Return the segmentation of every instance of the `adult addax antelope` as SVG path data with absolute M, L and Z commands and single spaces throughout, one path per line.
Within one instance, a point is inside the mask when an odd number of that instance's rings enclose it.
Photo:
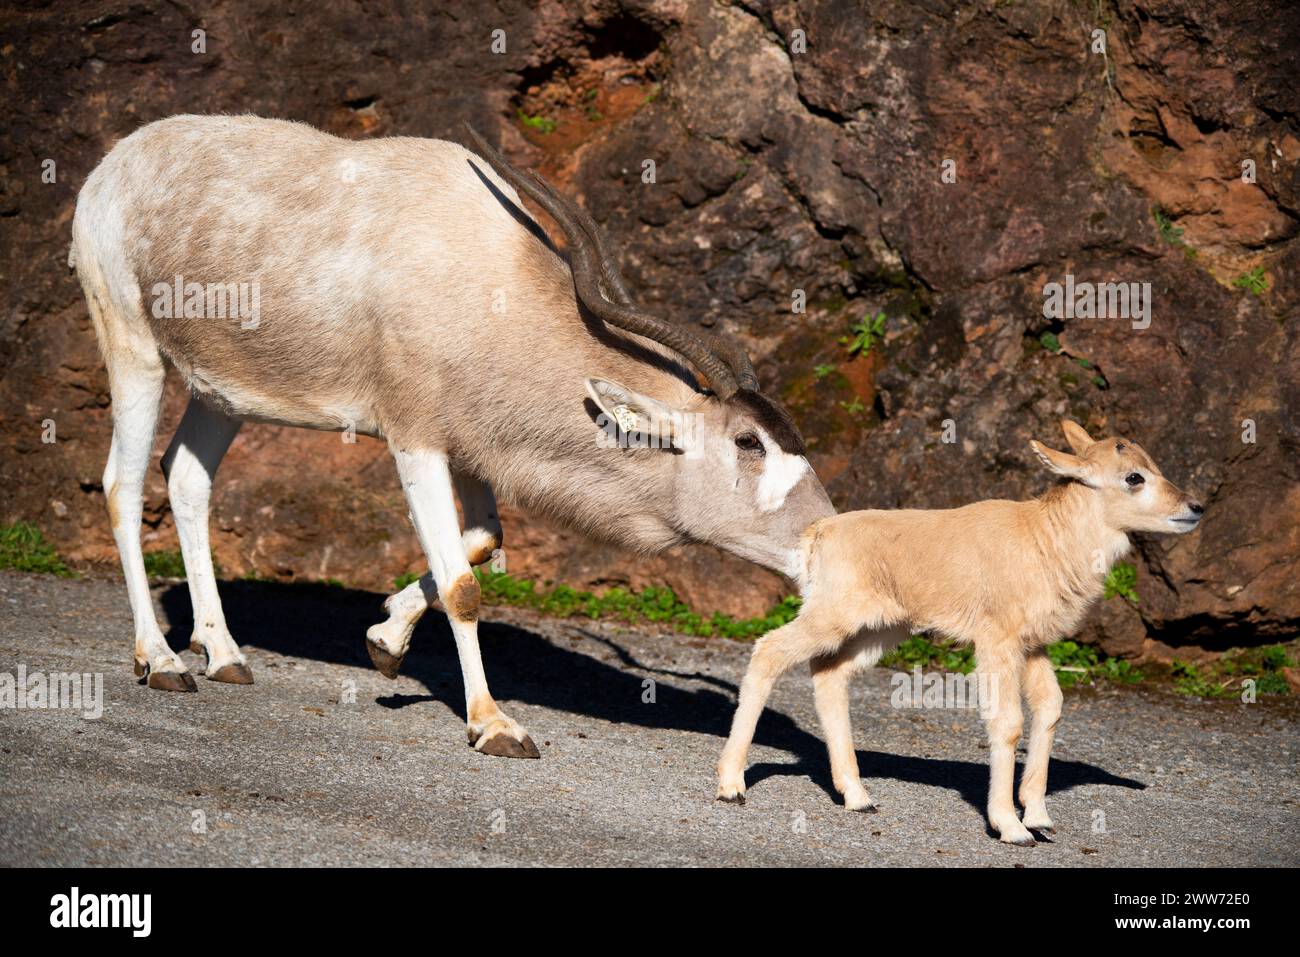
M 194 690 L 196 683 L 162 637 L 150 601 L 140 544 L 141 495 L 163 389 L 165 359 L 186 379 L 193 396 L 163 461 L 194 608 L 193 649 L 205 652 L 209 679 L 249 684 L 252 675 L 224 620 L 209 554 L 208 507 L 213 474 L 243 420 L 325 429 L 351 428 L 388 442 L 431 573 L 388 600 L 389 619 L 368 631 L 368 647 L 379 670 L 394 677 L 420 614 L 440 594 L 451 623 L 463 674 L 469 739 L 478 750 L 503 757 L 538 756 L 525 730 L 501 711 L 488 690 L 477 640 L 479 589 L 470 569 L 501 544 L 496 495 L 632 549 L 653 551 L 688 542 L 711 543 L 799 581 L 802 574 L 800 538 L 809 524 L 834 512 L 806 460 L 800 435 L 783 407 L 763 394 L 744 352 L 648 314 L 634 305 L 591 217 L 535 175 L 521 173 L 473 133 L 482 160 L 455 143 L 411 137 L 349 142 L 294 123 L 250 117 L 180 116 L 150 124 L 120 142 L 91 174 L 78 198 L 71 251 L 108 369 L 115 429 L 103 483 L 135 621 L 135 667 L 153 689 Z M 159 308 L 170 289 L 233 290 L 241 282 L 258 290 L 256 322 L 200 315 L 204 309 Z M 565 232 L 571 264 L 561 258 L 520 204 L 516 188 L 542 206 Z M 602 441 L 609 423 L 673 438 L 664 448 Z

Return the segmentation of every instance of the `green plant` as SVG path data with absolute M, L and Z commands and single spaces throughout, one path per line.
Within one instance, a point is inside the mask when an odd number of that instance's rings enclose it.
M 861 401 L 860 397 L 856 396 L 850 401 L 842 401 L 839 403 L 842 408 L 851 415 L 858 415 L 865 411 L 866 407 Z
M 735 619 L 718 611 L 707 617 L 694 611 L 677 597 L 671 588 L 651 586 L 637 592 L 616 586 L 599 595 L 564 584 L 555 585 L 548 590 L 539 589 L 537 582 L 479 568 L 474 570 L 484 604 L 528 607 L 550 616 L 616 619 L 631 624 L 665 624 L 682 633 L 704 637 L 755 638 L 794 619 L 800 607 L 799 598 L 788 596 L 762 616 L 748 619 Z
M 1120 659 L 1102 658 L 1095 648 L 1072 641 L 1061 641 L 1047 646 L 1045 650 L 1062 687 L 1071 687 L 1080 682 L 1089 683 L 1099 679 L 1123 683 L 1134 683 L 1143 680 L 1145 674 L 1129 662 Z M 969 673 L 976 668 L 974 649 L 971 645 L 958 645 L 946 640 L 932 641 L 924 635 L 914 635 L 881 658 L 881 666 L 909 669 L 917 665 L 941 668 L 948 671 Z
M 1108 572 L 1104 581 L 1104 598 L 1109 599 L 1119 596 L 1127 600 L 1135 606 L 1139 604 L 1139 598 L 1136 592 L 1137 571 L 1133 564 L 1121 561 L 1116 563 Z
M 824 379 L 835 371 L 835 366 L 831 365 L 824 364 L 815 366 L 813 370 L 815 377 L 819 380 Z
M 1245 680 L 1254 680 L 1257 692 L 1267 694 L 1290 694 L 1290 687 L 1281 669 L 1297 666 L 1286 645 L 1275 644 L 1249 649 L 1236 649 L 1225 653 L 1217 663 L 1218 674 Z
M 1184 230 L 1179 227 L 1175 227 L 1168 215 L 1161 207 L 1155 206 L 1152 211 L 1158 232 L 1162 240 L 1171 245 L 1180 247 L 1185 245 L 1182 239 Z
M 543 134 L 549 134 L 554 132 L 557 126 L 556 121 L 552 119 L 540 115 L 534 116 L 530 116 L 521 108 L 517 110 L 517 116 L 522 125 L 539 132 Z
M 1197 259 L 1198 251 L 1182 240 L 1183 228 L 1175 227 L 1168 215 L 1161 207 L 1157 206 L 1152 209 L 1154 219 L 1160 236 L 1163 241 L 1181 250 L 1185 258 L 1190 261 Z
M 182 553 L 178 550 L 154 550 L 143 554 L 144 565 L 147 576 L 151 578 L 187 578 Z M 218 578 L 222 575 L 221 567 L 213 554 L 212 561 L 214 573 Z
M 1043 348 L 1052 353 L 1057 353 L 1061 352 L 1061 347 L 1059 339 L 1057 335 L 1050 331 L 1045 331 L 1039 336 L 1039 341 Z
M 1145 677 L 1141 670 L 1129 661 L 1118 658 L 1104 658 L 1092 669 L 1092 674 L 1112 682 L 1128 684 L 1141 682 Z
M 408 572 L 400 575 L 394 579 L 394 586 L 395 590 L 400 591 L 416 581 L 421 577 L 419 573 L 412 572 Z
M 181 552 L 177 550 L 157 550 L 143 553 L 144 566 L 147 576 L 151 578 L 186 578 L 186 573 Z
M 1268 672 L 1256 677 L 1256 690 L 1262 694 L 1290 694 L 1290 686 L 1284 675 L 1274 672 Z
M 975 669 L 974 648 L 969 645 L 956 645 L 949 641 L 933 642 L 923 635 L 913 635 L 881 658 L 881 666 L 910 668 L 916 665 L 941 667 L 945 670 L 967 674 Z
M 1247 290 L 1257 296 L 1261 296 L 1268 288 L 1268 283 L 1264 273 L 1263 265 L 1257 267 L 1237 277 L 1232 283 L 1233 287 Z
M 0 527 L 0 567 L 20 571 L 51 574 L 61 577 L 72 577 L 76 574 L 64 564 L 51 544 L 46 541 L 38 528 L 30 522 L 21 521 Z
M 1070 640 L 1064 640 L 1047 645 L 1045 651 L 1056 672 L 1059 683 L 1064 687 L 1071 687 L 1081 682 L 1090 683 L 1101 680 L 1130 684 L 1142 681 L 1145 676 L 1141 670 L 1130 662 L 1119 658 L 1103 657 L 1096 648 Z
M 1179 693 L 1194 697 L 1215 698 L 1229 696 L 1232 692 L 1229 687 L 1231 682 L 1216 683 L 1202 674 L 1196 665 L 1178 660 L 1171 663 L 1171 675 L 1174 679 L 1174 686 Z
M 1090 678 L 1101 660 L 1095 648 L 1069 640 L 1065 640 L 1049 644 L 1045 650 L 1057 674 L 1058 682 L 1064 687 L 1070 687 L 1082 680 Z
M 864 317 L 850 326 L 850 334 L 840 338 L 840 343 L 848 346 L 849 356 L 867 355 L 875 344 L 883 339 L 885 331 L 886 317 L 884 313 L 878 313 L 870 319 Z

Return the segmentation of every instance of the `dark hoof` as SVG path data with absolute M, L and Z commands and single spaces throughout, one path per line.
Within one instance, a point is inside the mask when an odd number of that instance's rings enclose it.
M 854 810 L 859 813 L 870 814 L 875 814 L 879 813 L 877 805 L 870 804 Z
M 1007 842 L 1019 847 L 1035 847 L 1037 842 L 1031 837 L 1011 842 Z
M 746 803 L 745 794 L 738 794 L 734 796 L 728 797 L 719 795 L 716 800 L 726 803 L 742 806 Z
M 1055 828 L 1030 828 L 1031 833 L 1036 837 L 1048 843 L 1052 843 L 1051 838 L 1055 837 L 1056 833 Z
M 373 665 L 381 674 L 390 679 L 396 679 L 403 659 L 392 655 L 386 650 L 367 638 L 366 647 Z
M 179 673 L 150 671 L 147 681 L 148 687 L 158 690 L 177 692 L 197 692 L 197 686 L 193 677 L 187 672 Z
M 540 753 L 530 737 L 526 735 L 522 743 L 506 734 L 498 733 L 486 741 L 478 750 L 487 755 L 515 758 L 535 759 L 540 757 Z
M 252 671 L 246 664 L 232 663 L 220 668 L 214 673 L 209 676 L 209 680 L 226 683 L 241 685 L 252 685 L 254 681 Z
M 196 639 L 192 638 L 188 648 L 192 653 L 206 655 L 207 653 L 203 645 Z

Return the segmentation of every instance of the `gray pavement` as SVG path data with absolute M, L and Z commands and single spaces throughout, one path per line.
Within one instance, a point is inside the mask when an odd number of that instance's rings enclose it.
M 482 628 L 484 659 L 495 696 L 529 731 L 543 753 L 540 762 L 486 757 L 466 746 L 459 670 L 446 624 L 436 612 L 422 621 L 400 678 L 392 683 L 373 670 L 363 648 L 364 627 L 382 617 L 379 595 L 336 588 L 239 582 L 221 584 L 231 628 L 248 652 L 257 684 L 244 688 L 198 680 L 198 695 L 147 690 L 131 675 L 131 617 L 120 580 L 72 580 L 0 572 L 0 670 L 102 672 L 105 713 L 92 722 L 71 711 L 0 710 L 0 865 L 793 865 L 1196 866 L 1300 864 L 1299 701 L 1273 698 L 1255 705 L 1187 700 L 1159 687 L 1069 690 L 1052 760 L 1049 808 L 1059 828 L 1056 842 L 1025 849 L 1000 845 L 986 830 L 982 813 L 987 770 L 982 728 L 975 712 L 891 709 L 889 672 L 876 668 L 853 683 L 853 717 L 861 767 L 880 814 L 848 813 L 833 799 L 806 670 L 779 683 L 751 754 L 748 803 L 741 808 L 714 802 L 714 771 L 748 655 L 747 644 L 639 632 L 607 623 L 547 620 L 494 608 Z M 189 596 L 182 582 L 153 589 L 174 648 L 188 645 Z

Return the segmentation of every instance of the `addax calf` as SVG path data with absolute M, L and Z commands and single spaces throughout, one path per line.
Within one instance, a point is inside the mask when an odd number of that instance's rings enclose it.
M 826 736 L 835 786 L 851 810 L 876 810 L 859 777 L 849 720 L 847 682 L 854 670 L 871 665 L 913 631 L 935 632 L 974 646 L 982 687 L 991 689 L 991 699 L 980 702 L 990 738 L 989 822 L 1004 842 L 1031 846 L 1030 828 L 1051 834 L 1054 828 L 1045 806 L 1048 760 L 1063 697 L 1043 646 L 1071 632 L 1103 590 L 1105 572 L 1130 549 L 1128 532 L 1187 533 L 1198 526 L 1203 506 L 1169 482 L 1144 450 L 1127 438 L 1092 440 L 1082 427 L 1068 419 L 1061 424 L 1074 455 L 1030 443 L 1041 462 L 1063 479 L 1037 499 L 1025 502 L 989 500 L 950 510 L 858 511 L 815 522 L 805 537 L 806 592 L 799 618 L 758 641 L 743 683 L 730 737 L 719 763 L 719 800 L 743 801 L 746 754 L 760 713 L 776 679 L 792 665 L 811 660 L 817 710 Z M 1019 792 L 1025 819 L 1017 819 L 1012 799 L 1015 747 L 1022 733 L 1021 690 L 1032 712 L 1026 767 Z

